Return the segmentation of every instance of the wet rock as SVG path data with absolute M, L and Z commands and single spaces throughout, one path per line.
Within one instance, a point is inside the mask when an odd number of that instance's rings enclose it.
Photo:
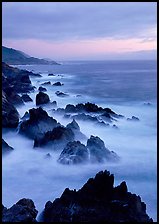
M 55 94 L 60 97 L 65 97 L 70 96 L 68 94 L 58 91 L 56 91 Z
M 34 202 L 30 199 L 26 199 L 24 198 L 20 200 L 10 208 L 8 209 L 3 209 L 2 214 L 2 222 L 36 222 L 36 217 L 38 212 L 35 207 Z
M 60 155 L 60 158 L 59 156 L 58 162 L 59 162 L 63 164 L 69 164 L 67 165 L 73 164 L 77 164 L 81 163 L 86 162 L 88 161 L 89 157 L 88 151 L 85 145 L 81 144 L 80 141 L 75 141 L 67 143 L 66 147 L 64 149 Z
M 64 85 L 64 84 L 60 82 L 56 82 L 52 85 L 55 86 L 60 86 Z
M 9 102 L 7 97 L 4 91 L 2 91 L 2 127 L 9 128 L 16 128 L 18 126 L 19 120 L 19 116 L 18 112 L 14 106 Z
M 29 110 L 29 119 L 27 120 L 22 121 L 19 128 L 19 133 L 23 134 L 32 139 L 43 137 L 46 132 L 49 131 L 54 130 L 52 129 L 60 125 L 56 120 L 49 116 L 48 116 L 47 112 L 40 107 L 36 109 L 33 109 L 35 108 Z
M 96 162 L 113 161 L 118 161 L 119 159 L 118 155 L 114 152 L 113 151 L 109 151 L 105 146 L 104 142 L 97 136 L 96 137 L 91 135 L 90 139 L 87 140 L 87 148 L 89 149 L 90 153 L 90 158 L 91 162 Z
M 127 118 L 128 121 L 139 121 L 139 118 L 134 116 L 131 117 L 133 118 Z
M 47 75 L 49 76 L 56 76 L 52 73 L 51 73 L 49 74 Z
M 140 197 L 127 191 L 127 186 L 125 182 L 123 182 L 118 186 L 114 188 L 114 175 L 110 174 L 110 172 L 105 170 L 104 172 L 102 171 L 96 174 L 95 178 L 90 178 L 84 186 L 78 191 L 74 190 L 70 190 L 66 188 L 60 198 L 55 199 L 54 202 L 48 201 L 45 206 L 44 215 L 44 222 L 77 222 L 75 223 L 87 222 L 91 223 L 94 222 L 98 223 L 103 222 L 141 222 L 154 222 L 146 213 L 146 206 L 144 202 L 142 202 Z
M 51 85 L 51 83 L 52 82 L 48 81 L 41 84 L 42 85 Z
M 76 141 L 77 140 L 81 139 L 79 140 L 84 139 L 86 139 L 86 137 L 80 130 L 80 128 L 77 122 L 73 119 L 73 121 L 71 123 L 67 124 L 67 126 L 66 127 L 71 129 L 73 132 L 75 136 Z
M 32 102 L 33 101 L 29 95 L 27 94 L 23 94 L 22 97 L 21 97 L 24 102 Z
M 50 102 L 49 96 L 45 93 L 41 92 L 39 92 L 36 96 L 36 105 L 46 104 Z
M 49 146 L 50 145 L 53 150 L 60 150 L 62 151 L 63 149 L 69 141 L 74 141 L 74 134 L 71 129 L 63 127 L 64 126 L 59 126 L 57 127 L 56 127 L 52 130 L 45 133 L 43 137 L 39 137 L 34 140 L 34 147 L 40 147 Z
M 14 149 L 10 146 L 2 139 L 2 154 L 4 154 L 13 150 Z
M 48 90 L 45 88 L 40 86 L 38 89 L 39 91 L 44 92 Z

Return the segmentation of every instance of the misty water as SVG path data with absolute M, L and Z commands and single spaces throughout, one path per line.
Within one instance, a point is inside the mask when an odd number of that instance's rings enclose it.
M 30 95 L 34 102 L 25 103 L 25 105 L 17 108 L 21 117 L 31 108 L 36 108 L 35 103 L 35 97 L 38 91 L 40 84 L 46 81 L 53 83 L 57 81 L 64 83 L 64 86 L 46 86 L 48 94 L 51 100 L 57 100 L 57 107 L 64 107 L 68 104 L 73 104 L 91 102 L 103 107 L 109 107 L 117 113 L 125 116 L 125 118 L 114 121 L 109 128 L 99 127 L 87 122 L 78 121 L 82 132 L 89 138 L 92 135 L 98 136 L 104 141 L 107 148 L 116 152 L 121 158 L 119 162 L 115 163 L 106 162 L 101 164 L 63 165 L 57 162 L 57 160 L 62 150 L 55 152 L 50 148 L 40 149 L 33 149 L 33 141 L 19 134 L 17 130 L 10 130 L 4 129 L 2 133 L 4 140 L 15 149 L 9 154 L 2 157 L 2 202 L 8 208 L 22 198 L 32 198 L 39 213 L 44 209 L 45 204 L 48 200 L 53 201 L 55 198 L 60 196 L 66 187 L 73 189 L 80 189 L 89 177 L 94 177 L 97 172 L 106 169 L 115 175 L 115 186 L 125 180 L 129 191 L 141 196 L 142 201 L 146 202 L 148 215 L 157 221 L 157 115 L 156 92 L 157 74 L 155 61 L 87 61 L 61 62 L 61 65 L 35 65 L 17 66 L 19 68 L 41 73 L 42 77 L 31 77 L 32 84 L 38 88 Z M 70 119 L 66 119 L 59 115 L 53 113 L 51 105 L 46 105 L 42 107 L 52 116 L 63 125 L 70 123 Z M 58 97 L 55 93 L 57 90 L 68 93 L 69 97 Z M 138 117 L 140 121 L 129 121 L 125 119 L 134 116 Z M 113 129 L 112 124 L 117 124 L 119 129 Z M 51 159 L 45 157 L 48 152 L 52 155 Z M 55 74 L 55 76 L 48 76 L 49 72 Z

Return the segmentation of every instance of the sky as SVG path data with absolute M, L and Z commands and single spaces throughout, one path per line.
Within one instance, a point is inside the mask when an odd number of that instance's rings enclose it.
M 50 58 L 54 60 L 88 60 L 121 59 L 152 59 L 156 58 L 157 46 L 157 2 L 73 2 L 2 2 L 2 44 L 4 46 L 20 50 L 31 56 L 42 58 Z

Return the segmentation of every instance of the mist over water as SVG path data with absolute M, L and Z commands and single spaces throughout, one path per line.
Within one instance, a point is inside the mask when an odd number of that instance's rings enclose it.
M 152 61 L 142 62 L 131 61 L 127 62 L 109 62 L 99 61 L 97 62 L 63 62 L 61 66 L 55 65 L 19 66 L 17 67 L 40 73 L 43 77 L 31 78 L 32 84 L 37 87 L 34 93 L 29 94 L 33 101 L 17 108 L 21 117 L 31 108 L 35 108 L 35 98 L 40 84 L 46 81 L 51 81 L 52 85 L 56 80 L 65 84 L 59 87 L 50 85 L 46 87 L 51 101 L 56 100 L 58 107 L 65 107 L 68 103 L 73 104 L 91 102 L 103 107 L 109 107 L 118 114 L 122 114 L 126 117 L 112 122 L 120 128 L 116 130 L 111 127 L 98 127 L 91 123 L 78 121 L 81 131 L 88 138 L 92 135 L 98 136 L 105 142 L 105 146 L 110 150 L 116 152 L 120 157 L 120 161 L 116 163 L 109 162 L 101 164 L 86 164 L 69 166 L 58 163 L 57 160 L 62 150 L 55 152 L 49 148 L 41 149 L 34 149 L 32 140 L 20 135 L 17 131 L 3 130 L 3 137 L 6 142 L 14 148 L 14 151 L 2 158 L 2 199 L 3 203 L 6 207 L 10 207 L 20 199 L 24 197 L 32 199 L 39 213 L 44 209 L 45 204 L 48 200 L 53 201 L 56 197 L 60 197 L 64 189 L 68 187 L 71 189 L 80 189 L 89 177 L 94 177 L 97 172 L 106 169 L 115 175 L 115 186 L 125 179 L 129 191 L 141 196 L 142 201 L 146 202 L 148 215 L 157 221 L 157 132 L 156 77 L 156 62 Z M 53 107 L 46 104 L 43 108 L 52 116 L 63 125 L 66 125 L 72 121 L 52 112 Z M 69 97 L 61 98 L 54 94 L 57 90 L 68 93 Z M 139 122 L 128 121 L 125 119 L 134 116 L 139 117 Z M 45 158 L 48 152 L 51 154 L 52 158 Z M 53 73 L 57 76 L 48 76 L 48 73 Z M 152 105 L 144 105 L 149 102 Z M 83 141 L 84 145 L 87 142 Z

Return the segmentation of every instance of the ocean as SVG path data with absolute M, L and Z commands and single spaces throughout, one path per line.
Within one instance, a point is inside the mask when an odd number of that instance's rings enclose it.
M 2 201 L 4 206 L 9 207 L 23 197 L 30 198 L 34 201 L 36 207 L 40 214 L 44 208 L 45 204 L 48 200 L 53 201 L 56 197 L 60 197 L 65 188 L 76 189 L 81 188 L 88 178 L 93 177 L 99 171 L 107 169 L 115 175 L 115 186 L 125 180 L 129 191 L 141 196 L 142 201 L 146 203 L 148 215 L 157 221 L 157 61 L 62 61 L 60 65 L 28 65 L 14 66 L 18 68 L 40 73 L 43 77 L 31 77 L 32 84 L 38 88 L 29 96 L 33 99 L 33 102 L 26 103 L 22 106 L 18 106 L 17 109 L 21 117 L 31 108 L 35 108 L 35 97 L 38 91 L 40 84 L 46 81 L 53 83 L 59 81 L 63 83 L 63 86 L 46 86 L 48 95 L 52 101 L 57 100 L 57 106 L 62 108 L 69 104 L 73 104 L 91 102 L 103 107 L 109 107 L 118 114 L 121 114 L 128 118 L 135 116 L 139 118 L 140 122 L 131 122 L 126 119 L 119 119 L 113 123 L 118 126 L 118 130 L 111 128 L 98 127 L 86 122 L 78 121 L 82 132 L 89 138 L 92 135 L 98 136 L 105 142 L 105 146 L 110 150 L 116 152 L 121 158 L 120 162 L 116 163 L 92 164 L 75 165 L 71 166 L 63 165 L 58 163 L 59 152 L 54 152 L 49 148 L 41 151 L 33 149 L 33 141 L 26 138 L 20 135 L 17 130 L 3 130 L 2 135 L 8 144 L 12 146 L 15 150 L 2 158 Z M 62 116 L 53 114 L 51 105 L 45 105 L 44 108 L 48 113 L 64 125 L 68 124 L 71 120 L 63 118 Z M 58 90 L 67 93 L 69 97 L 59 97 L 54 93 Z M 49 151 L 52 157 L 49 161 L 45 156 Z M 47 76 L 51 72 L 56 76 Z

